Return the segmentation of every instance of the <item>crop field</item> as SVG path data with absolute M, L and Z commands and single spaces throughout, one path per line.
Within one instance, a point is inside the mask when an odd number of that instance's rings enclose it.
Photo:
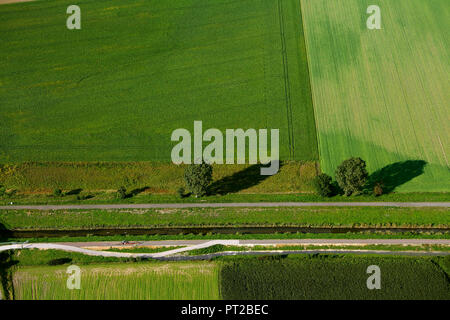
M 103 300 L 129 299 L 136 300 L 201 300 L 218 299 L 219 295 L 218 282 L 218 266 L 212 263 L 204 262 L 191 262 L 187 263 L 156 263 L 135 265 L 121 264 L 98 264 L 81 266 L 81 290 L 68 290 L 66 284 L 68 276 L 66 272 L 66 267 L 58 266 L 24 267 L 15 272 L 13 280 L 15 298 L 19 300 L 73 300 L 84 299 L 95 300 L 99 299 Z
M 221 294 L 224 299 L 239 300 L 243 299 L 264 300 L 340 299 L 450 299 L 450 285 L 447 277 L 443 269 L 429 259 L 423 258 L 367 257 L 336 256 L 302 257 L 293 256 L 282 259 L 243 259 L 224 265 L 220 273 L 221 285 Z M 381 277 L 381 290 L 369 290 L 366 285 L 368 275 L 365 270 L 371 265 L 376 265 L 380 267 Z
M 203 128 L 244 128 L 280 128 L 280 155 L 283 160 L 315 160 L 318 156 L 314 119 L 299 1 L 295 0 L 170 0 L 138 0 L 128 3 L 121 0 L 107 1 L 81 0 L 76 3 L 81 9 L 81 30 L 67 30 L 66 25 L 66 8 L 73 3 L 67 0 L 44 0 L 0 6 L 0 98 L 0 162 L 44 161 L 169 161 L 171 149 L 176 144 L 170 141 L 172 131 L 178 128 L 192 129 L 194 120 L 203 120 Z
M 366 23 L 368 6 L 375 3 L 367 0 L 301 0 L 317 128 L 322 169 L 328 173 L 333 173 L 337 165 L 346 158 L 357 155 L 367 161 L 370 172 L 378 171 L 376 177 L 391 189 L 398 186 L 397 191 L 450 191 L 449 150 L 450 115 L 449 111 L 450 91 L 448 76 L 450 71 L 448 46 L 449 12 L 448 0 L 382 0 L 376 1 L 381 10 L 381 30 L 367 30 Z
M 304 255 L 241 257 L 227 257 L 213 261 L 191 262 L 141 262 L 103 263 L 93 262 L 99 257 L 75 258 L 81 269 L 81 290 L 68 290 L 66 286 L 67 276 L 66 269 L 69 264 L 55 266 L 37 265 L 30 255 L 26 254 L 25 260 L 18 254 L 14 258 L 20 260 L 19 267 L 12 271 L 13 294 L 15 299 L 154 299 L 268 299 L 450 299 L 450 285 L 448 276 L 450 257 L 394 257 L 338 255 Z M 366 270 L 369 265 L 378 265 L 381 271 L 381 290 L 369 290 L 366 285 L 368 275 Z M 47 258 L 52 257 L 74 256 L 73 254 L 52 252 Z

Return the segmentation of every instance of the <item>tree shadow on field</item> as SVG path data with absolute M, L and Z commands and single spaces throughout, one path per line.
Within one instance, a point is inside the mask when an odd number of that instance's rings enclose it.
M 75 189 L 71 190 L 64 194 L 67 195 L 79 195 L 81 193 L 82 189 L 80 187 L 79 189 Z
M 138 188 L 134 189 L 127 194 L 126 197 L 126 198 L 130 198 L 135 196 L 146 191 L 150 189 L 150 187 L 146 186 L 147 187 Z
M 4 242 L 9 240 L 8 239 L 12 236 L 12 232 L 0 221 L 0 242 Z
M 236 193 L 254 186 L 260 183 L 271 176 L 267 176 L 261 175 L 261 168 L 267 167 L 267 165 L 256 164 L 248 167 L 241 171 L 237 172 L 230 176 L 225 177 L 219 180 L 214 182 L 209 186 L 208 191 L 208 195 L 225 195 L 231 193 Z M 283 164 L 280 160 L 279 166 L 282 167 Z
M 398 187 L 402 185 L 420 175 L 424 173 L 424 169 L 428 162 L 421 160 L 408 160 L 406 161 L 393 163 L 378 170 L 371 174 L 369 178 L 368 185 L 369 190 L 373 190 L 374 186 L 378 183 L 381 183 L 383 187 L 383 193 L 387 194 L 392 192 Z

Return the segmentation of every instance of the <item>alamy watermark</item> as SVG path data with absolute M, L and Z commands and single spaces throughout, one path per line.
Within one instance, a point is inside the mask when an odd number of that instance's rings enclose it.
M 371 30 L 377 29 L 381 29 L 381 10 L 379 6 L 375 5 L 370 5 L 367 9 L 367 14 L 371 14 L 367 20 L 366 24 L 368 29 Z
M 66 273 L 70 275 L 69 276 L 67 280 L 66 285 L 69 290 L 73 290 L 75 289 L 80 290 L 81 288 L 81 268 L 75 265 L 72 265 L 67 268 Z
M 381 271 L 379 266 L 375 265 L 371 265 L 366 269 L 367 274 L 371 274 L 367 280 L 366 284 L 368 289 L 370 290 L 377 289 L 381 289 Z
M 79 6 L 75 5 L 71 5 L 67 8 L 66 13 L 71 15 L 66 19 L 66 25 L 69 30 L 77 30 L 81 29 L 81 10 Z
M 273 175 L 277 173 L 279 169 L 279 129 L 270 129 L 270 156 L 268 153 L 268 129 L 248 129 L 245 131 L 242 129 L 225 129 L 225 137 L 221 130 L 211 128 L 203 132 L 203 125 L 202 121 L 194 121 L 194 134 L 183 128 L 176 129 L 172 133 L 171 140 L 180 142 L 172 148 L 171 159 L 174 164 L 200 164 L 203 162 L 210 164 L 256 164 L 258 163 L 269 166 L 260 168 L 261 175 Z M 204 149 L 204 142 L 210 142 Z M 248 160 L 246 156 L 248 150 Z M 225 139 L 225 149 L 224 146 L 224 137 Z

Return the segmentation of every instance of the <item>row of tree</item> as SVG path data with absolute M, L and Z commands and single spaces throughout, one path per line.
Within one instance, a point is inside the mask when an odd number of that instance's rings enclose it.
M 342 162 L 337 168 L 335 174 L 336 183 L 334 183 L 332 177 L 324 173 L 317 176 L 314 181 L 314 184 L 317 194 L 323 197 L 329 197 L 342 191 L 347 196 L 361 193 L 367 182 L 369 177 L 366 167 L 366 162 L 360 158 L 353 157 Z M 185 184 L 190 193 L 198 197 L 207 195 L 208 188 L 212 180 L 213 169 L 211 165 L 203 163 L 201 164 L 193 164 L 186 167 L 184 175 Z M 381 182 L 374 187 L 374 194 L 378 196 L 383 193 Z M 188 196 L 184 188 L 180 188 L 177 193 L 182 197 Z
M 354 194 L 360 194 L 365 187 L 368 181 L 369 175 L 366 168 L 366 162 L 360 158 L 353 157 L 342 162 L 337 168 L 335 172 L 335 177 L 337 185 L 333 182 L 332 177 L 324 173 L 317 176 L 314 181 L 314 186 L 317 194 L 323 197 L 329 197 L 342 191 L 347 196 Z M 373 193 L 377 196 L 383 195 L 383 187 L 381 182 L 378 182 L 374 187 Z

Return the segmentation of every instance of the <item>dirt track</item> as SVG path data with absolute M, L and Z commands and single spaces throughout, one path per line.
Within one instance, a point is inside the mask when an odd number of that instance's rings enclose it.
M 3 4 L 17 3 L 22 2 L 30 2 L 35 0 L 0 0 L 0 5 Z

